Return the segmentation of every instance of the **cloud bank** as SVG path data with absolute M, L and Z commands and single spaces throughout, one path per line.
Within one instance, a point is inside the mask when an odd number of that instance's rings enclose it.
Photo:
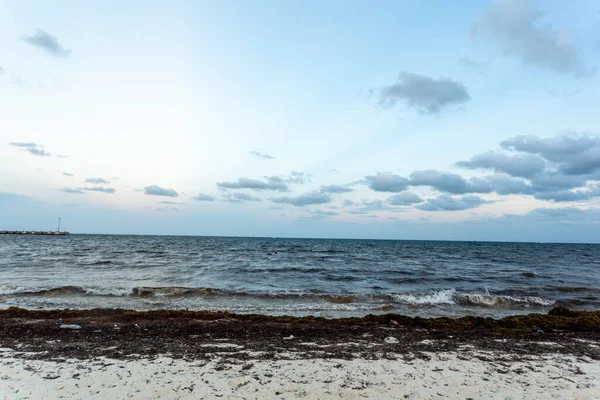
M 488 202 L 478 196 L 469 195 L 458 198 L 447 195 L 440 195 L 435 198 L 427 200 L 424 204 L 415 206 L 416 208 L 427 211 L 457 211 L 475 208 Z
M 265 180 L 261 180 L 242 177 L 235 182 L 218 182 L 217 185 L 219 188 L 226 189 L 231 189 L 235 190 L 242 189 L 247 189 L 259 191 L 263 190 L 284 191 L 288 191 L 289 189 L 287 185 L 282 178 L 275 176 L 265 177 Z
M 298 207 L 302 207 L 310 205 L 316 205 L 330 203 L 332 199 L 329 194 L 316 191 L 309 193 L 303 194 L 296 197 L 289 197 L 289 196 L 270 198 L 269 200 L 275 203 L 284 204 L 289 204 Z

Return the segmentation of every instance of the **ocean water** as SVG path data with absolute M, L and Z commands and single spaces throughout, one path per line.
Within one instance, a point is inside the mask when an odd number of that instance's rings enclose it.
M 240 313 L 256 313 L 276 315 L 319 315 L 325 317 L 356 316 L 389 312 L 427 317 L 472 315 L 499 316 L 536 312 L 543 313 L 558 305 L 576 309 L 600 309 L 600 245 L 467 242 L 351 240 L 153 236 L 74 235 L 62 237 L 1 235 L 0 240 L 0 307 L 53 308 L 119 307 L 144 310 L 153 309 L 225 310 Z

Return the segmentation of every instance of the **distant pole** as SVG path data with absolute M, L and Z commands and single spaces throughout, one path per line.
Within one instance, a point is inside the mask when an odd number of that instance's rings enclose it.
M 60 228 L 61 218 L 60 216 L 58 219 L 58 227 L 57 232 L 60 232 Z

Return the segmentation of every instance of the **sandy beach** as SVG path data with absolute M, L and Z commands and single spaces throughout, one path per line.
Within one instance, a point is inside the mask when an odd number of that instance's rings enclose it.
M 169 319 L 157 313 L 128 312 L 123 310 L 59 311 L 31 311 L 12 309 L 0 311 L 0 396 L 4 399 L 78 399 L 82 398 L 141 399 L 194 399 L 198 398 L 253 399 L 329 398 L 414 399 L 524 399 L 596 399 L 600 397 L 600 341 L 597 312 L 554 311 L 554 315 L 528 316 L 516 325 L 514 319 L 492 320 L 499 326 L 512 324 L 514 328 L 464 328 L 467 322 L 479 324 L 478 318 L 433 320 L 398 318 L 398 326 L 381 323 L 391 316 L 326 321 L 319 319 L 289 319 L 278 317 L 221 315 L 217 313 L 169 313 Z M 81 325 L 82 329 L 59 328 L 58 318 Z M 443 323 L 446 328 L 431 327 Z
M 497 354 L 467 350 L 463 352 L 426 354 L 431 358 L 408 360 L 389 352 L 386 359 L 373 360 L 303 359 L 301 354 L 282 353 L 280 360 L 268 360 L 254 359 L 250 353 L 246 361 L 231 359 L 216 352 L 208 359 L 190 361 L 161 357 L 149 359 L 123 360 L 97 358 L 86 360 L 66 359 L 58 361 L 25 360 L 14 353 L 5 351 L 0 362 L 0 393 L 4 399 L 79 399 L 83 398 L 140 399 L 187 399 L 210 398 L 239 399 L 326 399 L 331 398 L 354 399 L 364 398 L 381 399 L 490 399 L 596 399 L 600 397 L 600 363 L 591 359 L 565 356 L 539 356 L 517 362 L 511 361 L 511 354 Z

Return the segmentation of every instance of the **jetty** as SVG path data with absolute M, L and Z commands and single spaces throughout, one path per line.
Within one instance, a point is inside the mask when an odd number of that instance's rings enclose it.
M 69 232 L 63 231 L 11 231 L 3 230 L 5 231 L 0 231 L 0 235 L 4 234 L 11 235 L 61 235 L 61 236 L 65 235 L 69 235 Z
M 69 235 L 69 232 L 60 230 L 61 218 L 60 216 L 58 219 L 58 226 L 56 231 L 18 231 L 0 230 L 0 235 L 39 235 L 43 235 L 62 236 Z

